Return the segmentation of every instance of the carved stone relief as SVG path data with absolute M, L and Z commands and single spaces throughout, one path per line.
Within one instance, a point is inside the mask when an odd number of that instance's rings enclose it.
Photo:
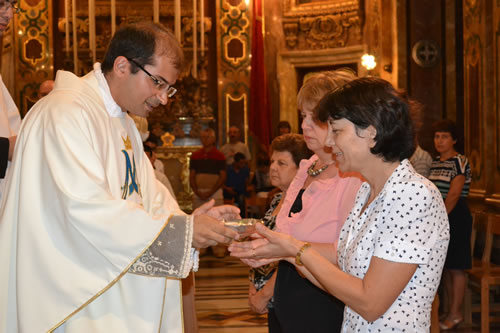
M 283 28 L 287 49 L 320 49 L 342 47 L 350 45 L 356 45 L 361 43 L 361 37 L 360 8 L 359 1 L 314 1 L 307 3 L 297 3 L 291 0 L 285 0 L 283 20 Z

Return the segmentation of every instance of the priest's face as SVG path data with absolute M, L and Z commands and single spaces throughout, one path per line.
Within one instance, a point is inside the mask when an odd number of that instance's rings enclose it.
M 145 65 L 135 73 L 131 73 L 125 80 L 122 95 L 122 103 L 118 103 L 122 108 L 127 110 L 131 113 L 143 117 L 147 117 L 152 110 L 161 104 L 166 105 L 169 98 L 175 91 L 172 87 L 177 79 L 179 72 L 172 63 L 170 59 L 164 54 L 160 55 L 156 54 L 153 57 L 153 64 L 149 65 Z

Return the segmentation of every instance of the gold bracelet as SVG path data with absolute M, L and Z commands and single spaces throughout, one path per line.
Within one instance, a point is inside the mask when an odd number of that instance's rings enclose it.
M 303 266 L 303 264 L 301 260 L 301 256 L 306 249 L 310 247 L 311 247 L 311 243 L 307 242 L 299 249 L 295 257 L 295 264 L 298 266 Z

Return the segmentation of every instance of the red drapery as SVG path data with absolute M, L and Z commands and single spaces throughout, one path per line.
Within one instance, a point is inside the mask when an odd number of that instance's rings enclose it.
M 272 133 L 271 126 L 271 114 L 267 81 L 267 74 L 265 69 L 264 46 L 263 26 L 262 0 L 253 0 L 252 36 L 251 53 L 252 55 L 251 61 L 250 104 L 249 127 L 260 143 L 266 145 L 270 143 Z

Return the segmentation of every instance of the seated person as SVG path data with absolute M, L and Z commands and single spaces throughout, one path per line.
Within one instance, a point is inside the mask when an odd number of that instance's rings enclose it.
M 226 171 L 227 178 L 225 183 L 223 187 L 223 195 L 225 200 L 234 200 L 235 205 L 239 207 L 241 212 L 240 215 L 244 217 L 244 198 L 247 193 L 247 189 L 249 180 L 250 173 L 249 169 L 247 165 L 247 161 L 244 154 L 239 152 L 234 155 L 234 160 L 232 164 L 227 166 Z
M 266 154 L 266 156 L 258 159 L 257 162 L 257 168 L 251 182 L 256 192 L 257 196 L 263 197 L 267 197 L 268 192 L 276 188 L 271 184 L 270 175 L 270 161 Z
M 289 122 L 287 121 L 280 121 L 278 124 L 278 136 L 291 133 L 291 126 Z

